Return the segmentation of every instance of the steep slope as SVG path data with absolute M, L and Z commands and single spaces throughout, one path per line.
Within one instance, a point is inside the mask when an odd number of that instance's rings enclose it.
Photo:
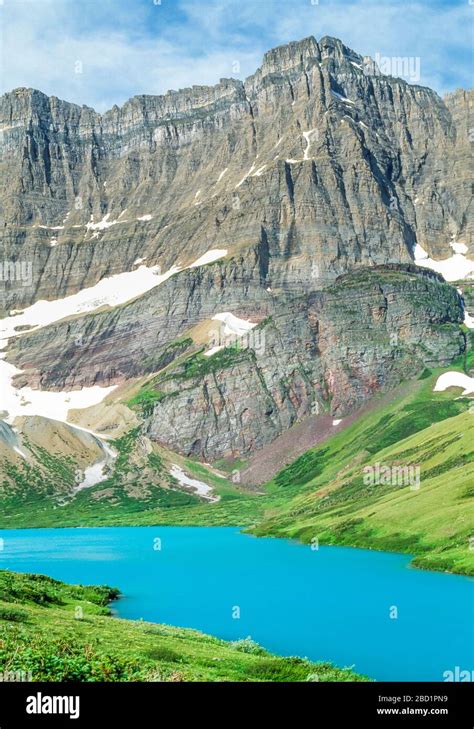
M 439 373 L 424 380 L 416 393 L 403 398 L 381 411 L 376 410 L 320 447 L 310 451 L 278 474 L 274 482 L 276 486 L 290 489 L 290 498 L 259 524 L 254 531 L 260 535 L 277 535 L 324 543 L 407 552 L 415 555 L 414 566 L 474 575 L 474 551 L 472 543 L 472 526 L 474 519 L 474 425 L 471 412 L 474 383 L 470 397 L 461 397 L 462 389 L 454 387 L 446 392 L 432 392 Z M 298 485 L 300 493 L 294 498 L 291 491 Z
M 211 497 L 216 523 L 238 522 L 241 488 L 188 459 L 222 463 L 225 469 L 253 457 L 310 417 L 321 423 L 351 415 L 376 396 L 420 375 L 425 368 L 445 367 L 466 354 L 473 295 L 464 274 L 473 269 L 469 121 L 472 92 L 458 91 L 442 101 L 433 91 L 379 73 L 373 63 L 332 38 L 309 38 L 268 51 L 259 70 L 244 82 L 224 78 L 216 87 L 195 87 L 157 97 L 140 95 L 102 115 L 30 89 L 16 89 L 0 99 L 0 249 L 5 257 L 0 284 L 0 452 L 6 523 L 26 523 L 32 503 L 44 503 L 43 520 L 106 520 L 111 503 L 117 519 L 154 519 L 163 512 L 185 521 L 180 506 L 207 517 Z M 19 454 L 35 423 L 46 424 L 68 445 Z M 254 493 L 243 508 L 246 524 L 261 510 Z M 93 432 L 82 437 L 70 429 L 76 423 Z M 86 486 L 77 494 L 76 471 L 80 470 Z M 458 290 L 428 269 L 441 269 Z M 114 457 L 105 446 L 107 437 L 113 438 Z
M 77 491 L 86 486 L 92 475 L 90 468 L 97 464 L 97 479 L 100 480 L 101 463 L 105 463 L 107 455 L 100 440 L 89 432 L 71 427 L 64 423 L 37 416 L 17 418 L 13 427 L 0 420 L 0 494 L 3 501 L 15 500 L 20 508 L 23 500 L 33 503 L 39 502 L 50 497 L 60 503 L 64 497 Z
M 170 449 L 209 460 L 239 454 L 245 456 L 274 439 L 303 416 L 328 412 L 337 417 L 350 413 L 378 391 L 390 389 L 429 366 L 447 365 L 465 349 L 465 340 L 459 326 L 464 316 L 459 294 L 434 273 L 408 266 L 374 267 L 343 276 L 323 291 L 283 300 L 271 297 L 261 305 L 251 298 L 249 282 L 237 287 L 223 282 L 224 265 L 220 261 L 193 272 L 185 272 L 186 284 L 179 284 L 179 273 L 134 302 L 114 310 L 63 321 L 14 338 L 6 357 L 23 371 L 16 379 L 17 385 L 32 383 L 65 391 L 78 386 L 108 385 L 163 369 L 146 388 L 155 392 L 151 409 L 145 416 L 147 435 Z M 194 325 L 232 308 L 245 316 L 262 322 L 221 351 L 204 353 L 188 334 Z
M 327 412 L 337 418 L 350 413 L 379 391 L 393 388 L 403 380 L 421 373 L 425 367 L 447 364 L 464 350 L 464 339 L 455 320 L 460 321 L 461 312 L 453 289 L 434 280 L 402 270 L 368 269 L 342 278 L 323 292 L 289 302 L 252 332 L 254 341 L 246 348 L 228 348 L 209 357 L 198 355 L 156 377 L 153 386 L 158 395 L 147 423 L 150 437 L 177 451 L 209 460 L 230 456 L 245 457 L 264 446 L 305 416 Z
M 6 447 L 0 442 L 0 456 L 2 519 L 4 526 L 31 526 L 36 515 L 42 522 L 56 515 L 60 524 L 66 525 L 69 511 L 79 515 L 79 522 L 100 523 L 105 513 L 118 518 L 123 512 L 130 516 L 159 509 L 197 506 L 201 503 L 215 503 L 221 498 L 221 494 L 236 493 L 223 473 L 201 466 L 197 466 L 175 454 L 157 447 L 135 427 L 120 436 L 105 442 L 94 436 L 61 423 L 34 417 L 18 422 L 19 448 Z
M 413 554 L 415 566 L 474 575 L 474 552 L 472 548 L 472 523 L 474 518 L 473 469 L 474 460 L 472 410 L 474 383 L 471 377 L 471 394 L 463 395 L 463 388 L 456 387 L 435 391 L 436 384 L 445 371 L 438 369 L 406 384 L 392 395 L 376 396 L 357 420 L 343 420 L 336 432 L 280 471 L 269 483 L 252 492 L 240 485 L 240 472 L 246 465 L 236 459 L 228 468 L 233 470 L 228 482 L 210 468 L 158 449 L 163 464 L 177 463 L 194 477 L 209 483 L 220 496 L 219 501 L 210 502 L 190 497 L 183 499 L 129 498 L 117 478 L 105 491 L 101 483 L 57 508 L 56 499 L 43 497 L 40 504 L 30 496 L 20 503 L 4 501 L 0 527 L 115 525 L 232 525 L 247 526 L 258 535 L 298 538 L 304 541 L 372 548 Z M 450 371 L 469 383 L 461 360 Z M 474 367 L 471 350 L 466 366 Z M 133 435 L 126 440 L 133 448 Z
M 257 257 L 260 275 L 267 286 L 304 289 L 322 286 L 355 265 L 409 261 L 416 242 L 436 258 L 450 256 L 449 239 L 472 247 L 472 224 L 467 213 L 470 204 L 468 114 L 470 92 L 458 92 L 443 102 L 432 90 L 379 74 L 374 65 L 334 38 L 309 38 L 269 51 L 256 73 L 244 82 L 225 78 L 215 87 L 195 87 L 159 96 L 138 96 L 102 115 L 30 89 L 17 89 L 3 96 L 0 103 L 1 217 L 4 223 L 0 245 L 6 261 L 31 263 L 31 281 L 7 281 L 1 291 L 3 311 L 17 309 L 42 298 L 58 298 L 92 285 L 105 276 L 132 269 L 137 258 L 168 271 L 180 258 L 197 257 L 211 248 L 246 249 Z

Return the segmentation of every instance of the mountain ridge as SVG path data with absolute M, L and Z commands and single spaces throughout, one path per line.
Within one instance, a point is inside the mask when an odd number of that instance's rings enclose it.
M 470 93 L 449 97 L 457 123 L 446 105 L 433 91 L 388 76 L 374 75 L 362 65 L 364 59 L 335 38 L 308 38 L 268 51 L 261 67 L 244 81 L 224 78 L 217 86 L 197 86 L 159 96 L 139 95 L 101 115 L 86 106 L 73 105 L 37 91 L 7 94 L 0 99 L 0 167 L 5 181 L 0 193 L 0 243 L 8 260 L 27 259 L 35 269 L 34 286 L 14 287 L 7 281 L 0 292 L 0 308 L 4 311 L 75 292 L 107 276 L 131 269 L 139 257 L 166 270 L 176 262 L 174 254 L 205 253 L 208 248 L 267 245 L 269 266 L 277 279 L 308 286 L 308 268 L 317 264 L 322 283 L 358 264 L 409 261 L 417 241 L 436 259 L 450 254 L 448 242 L 453 234 L 460 243 L 472 248 L 472 228 L 465 215 L 470 199 L 465 151 L 469 149 L 467 106 Z M 450 158 L 456 159 L 460 171 L 455 184 L 450 177 Z M 289 268 L 282 256 L 294 261 Z
M 371 398 L 432 366 L 445 366 L 466 352 L 465 307 L 460 294 L 428 269 L 440 259 L 469 268 L 474 250 L 469 156 L 469 102 L 472 91 L 452 94 L 445 104 L 432 90 L 381 74 L 339 39 L 310 37 L 268 51 L 260 68 L 244 81 L 224 79 L 215 87 L 198 86 L 160 96 L 139 96 L 103 114 L 34 92 L 0 99 L 0 169 L 2 173 L 0 247 L 8 261 L 32 263 L 31 283 L 6 280 L 0 288 L 4 357 L 0 366 L 8 388 L 11 425 L 15 413 L 46 416 L 29 403 L 41 391 L 64 418 L 74 390 L 105 397 L 105 389 L 151 377 L 132 404 L 145 436 L 186 456 L 210 459 L 252 455 L 309 414 L 345 416 Z M 50 301 L 54 312 L 42 320 L 38 313 Z
M 120 104 L 114 104 L 103 112 L 99 112 L 92 106 L 70 101 L 54 95 L 49 95 L 35 87 L 16 87 L 6 92 L 2 96 L 26 92 L 65 104 L 92 112 L 102 118 L 116 111 L 121 111 L 128 105 L 136 99 L 158 99 L 163 100 L 169 97 L 181 96 L 197 91 L 213 91 L 223 86 L 234 85 L 245 89 L 245 85 L 257 76 L 283 71 L 289 69 L 277 63 L 272 63 L 272 59 L 287 52 L 291 56 L 291 51 L 314 47 L 314 53 L 305 57 L 321 59 L 320 44 L 331 43 L 343 49 L 343 53 L 348 57 L 359 60 L 369 59 L 369 56 L 362 56 L 351 49 L 334 36 L 323 36 L 319 42 L 311 35 L 298 41 L 290 41 L 275 47 L 264 53 L 261 65 L 252 73 L 243 80 L 232 76 L 219 78 L 215 84 L 195 84 L 177 89 L 169 89 L 163 93 L 156 94 L 150 93 L 135 94 Z M 429 86 L 423 84 L 411 83 L 402 77 L 386 75 L 386 77 L 418 88 L 427 90 L 442 100 L 456 93 L 469 91 L 463 87 L 457 87 L 441 95 Z M 304 52 L 301 52 L 299 61 L 301 65 L 305 56 Z M 295 61 L 290 67 L 291 68 L 299 64 Z M 267 74 L 262 73 L 264 69 L 268 70 Z

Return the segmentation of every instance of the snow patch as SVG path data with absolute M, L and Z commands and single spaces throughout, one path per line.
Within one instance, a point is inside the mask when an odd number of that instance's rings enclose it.
M 463 389 L 463 395 L 474 393 L 474 378 L 460 372 L 451 371 L 444 373 L 438 377 L 434 390 L 436 392 L 444 391 L 450 387 L 457 387 Z
M 213 316 L 211 320 L 221 322 L 220 335 L 218 341 L 222 341 L 221 336 L 224 340 L 224 344 L 218 344 L 212 347 L 204 353 L 204 356 L 210 357 L 227 346 L 232 342 L 242 337 L 255 327 L 257 324 L 237 317 L 230 312 L 222 312 Z
M 217 180 L 216 184 L 218 184 L 226 173 L 228 169 L 229 168 L 225 168 L 225 169 L 221 171 Z
M 107 213 L 101 221 L 94 223 L 94 217 L 92 213 L 89 221 L 85 226 L 88 232 L 91 230 L 96 231 L 100 231 L 105 230 L 115 225 L 120 221 L 117 220 L 113 221 L 109 221 L 110 213 Z
M 466 254 L 468 251 L 468 247 L 463 243 L 458 243 L 454 240 L 450 242 L 451 249 L 452 248 L 456 254 Z
M 223 312 L 217 314 L 212 317 L 212 321 L 219 321 L 224 324 L 224 328 L 223 332 L 225 336 L 232 336 L 230 335 L 242 336 L 256 326 L 257 324 L 237 317 L 230 312 Z
M 149 214 L 148 214 L 138 217 L 137 218 L 138 221 L 145 221 L 143 222 L 149 221 L 151 220 L 153 216 Z
M 151 267 L 141 266 L 136 270 L 119 274 L 103 279 L 93 286 L 82 290 L 77 293 L 64 298 L 51 301 L 41 300 L 22 311 L 16 315 L 0 320 L 0 339 L 8 338 L 17 334 L 16 327 L 27 325 L 38 329 L 69 316 L 91 312 L 100 307 L 106 305 L 113 307 L 124 303 L 143 294 L 162 283 L 181 269 L 174 266 L 163 275 L 159 266 Z
M 331 94 L 337 99 L 345 103 L 354 104 L 355 104 L 355 102 L 343 96 L 337 92 L 333 90 L 331 90 Z
M 205 357 L 210 357 L 212 356 L 219 351 L 223 349 L 224 349 L 224 345 L 219 345 L 215 346 L 203 353 Z
M 466 309 L 464 309 L 464 323 L 466 327 L 470 329 L 474 329 L 474 317 L 473 317 L 468 313 Z
M 0 350 L 5 350 L 9 338 L 21 336 L 18 327 L 29 327 L 28 331 L 39 329 L 69 316 L 89 313 L 104 305 L 117 306 L 141 295 L 160 284 L 182 269 L 176 265 L 162 275 L 159 266 L 147 267 L 141 265 L 136 270 L 119 274 L 102 280 L 96 285 L 64 298 L 52 301 L 41 300 L 23 310 L 10 312 L 10 316 L 0 320 Z M 7 411 L 6 422 L 11 423 L 18 416 L 40 416 L 66 423 L 69 410 L 87 408 L 98 404 L 117 387 L 103 387 L 96 385 L 78 390 L 58 392 L 44 390 L 35 390 L 30 387 L 14 388 L 13 378 L 23 372 L 5 360 L 6 351 L 0 351 L 0 377 L 1 409 Z M 228 254 L 226 249 L 217 249 L 209 251 L 188 267 L 193 268 L 212 262 Z M 247 323 L 229 314 L 228 329 L 246 330 Z M 87 478 L 87 483 L 98 474 L 99 465 L 95 463 Z M 141 263 L 141 259 L 136 259 L 135 264 Z
M 180 466 L 173 464 L 169 472 L 171 476 L 177 480 L 181 486 L 189 487 L 201 497 L 214 502 L 219 500 L 218 496 L 213 495 L 211 486 L 199 480 L 188 477 Z
M 74 495 L 83 490 L 91 487 L 103 481 L 108 477 L 105 468 L 117 457 L 117 452 L 113 449 L 104 441 L 93 434 L 97 439 L 104 453 L 104 458 L 87 467 L 84 471 L 83 480 L 74 488 L 73 493 Z
M 255 169 L 255 162 L 250 169 L 244 176 L 236 186 L 236 189 L 240 187 L 245 181 L 249 176 L 251 176 Z
M 228 251 L 225 249 L 212 249 L 203 255 L 199 258 L 193 263 L 188 266 L 189 269 L 194 268 L 202 266 L 215 261 L 226 256 Z
M 5 419 L 10 425 L 17 416 L 36 415 L 66 423 L 69 409 L 79 409 L 86 408 L 99 403 L 116 388 L 116 386 L 102 387 L 95 385 L 81 390 L 58 392 L 35 390 L 29 387 L 17 389 L 13 386 L 13 378 L 22 371 L 4 360 L 5 352 L 0 357 L 0 390 L 2 394 L 2 410 L 8 411 L 8 415 Z
M 474 261 L 469 260 L 461 253 L 456 253 L 448 259 L 440 260 L 435 260 L 430 258 L 427 253 L 420 244 L 416 244 L 414 251 L 414 259 L 416 264 L 422 267 L 429 268 L 443 275 L 446 281 L 450 282 L 471 277 L 474 272 Z
M 314 129 L 304 132 L 303 131 L 303 136 L 306 142 L 306 148 L 304 152 L 304 160 L 308 160 L 309 159 L 309 155 L 311 144 L 311 136 L 315 134 L 319 130 L 315 129 Z

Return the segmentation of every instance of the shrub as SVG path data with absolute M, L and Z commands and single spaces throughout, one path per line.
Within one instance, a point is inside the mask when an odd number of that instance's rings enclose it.
M 25 622 L 28 618 L 26 611 L 20 610 L 15 608 L 3 607 L 0 606 L 0 620 L 10 621 L 17 622 Z
M 152 648 L 146 652 L 146 656 L 156 661 L 163 662 L 177 663 L 178 662 L 184 662 L 183 657 L 172 649 L 165 646 L 158 646 Z
M 263 655 L 267 653 L 262 647 L 249 636 L 246 638 L 231 642 L 231 646 L 236 650 L 245 653 L 257 655 Z

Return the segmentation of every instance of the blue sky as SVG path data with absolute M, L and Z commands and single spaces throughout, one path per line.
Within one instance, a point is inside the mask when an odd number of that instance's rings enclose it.
M 474 0 L 92 0 L 3 0 L 0 10 L 2 26 L 1 41 L 2 71 L 0 75 L 2 92 L 20 86 L 29 86 L 70 101 L 87 104 L 101 112 L 139 93 L 155 94 L 195 84 L 214 84 L 222 77 L 244 78 L 254 72 L 268 48 L 310 35 L 319 39 L 325 35 L 336 36 L 362 55 L 404 56 L 420 58 L 421 82 L 442 94 L 456 87 L 472 87 Z

